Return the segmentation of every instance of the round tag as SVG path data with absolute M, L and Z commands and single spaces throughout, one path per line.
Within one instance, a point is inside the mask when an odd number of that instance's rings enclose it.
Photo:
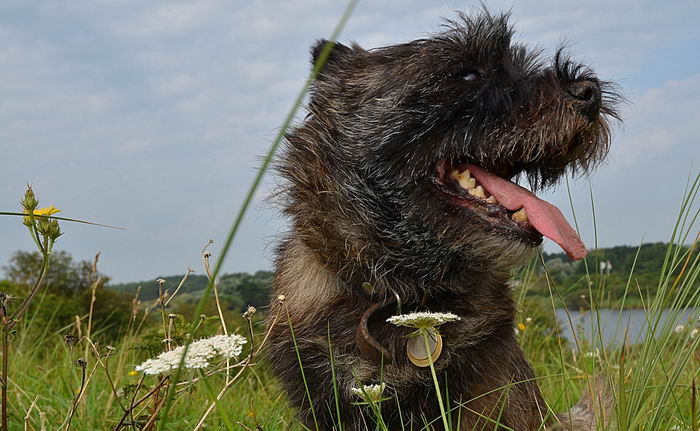
M 419 367 L 428 367 L 430 364 L 429 356 L 434 364 L 440 356 L 442 351 L 442 336 L 433 329 L 428 329 L 428 343 L 430 350 L 430 356 L 426 351 L 425 340 L 422 335 L 413 336 L 408 340 L 406 348 L 406 353 L 410 361 L 415 365 Z

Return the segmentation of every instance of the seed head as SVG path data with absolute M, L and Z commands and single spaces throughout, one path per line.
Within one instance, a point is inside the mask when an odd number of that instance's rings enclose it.
M 24 208 L 25 212 L 29 213 L 33 213 L 33 211 L 37 208 L 38 204 L 38 200 L 37 200 L 33 191 L 30 185 L 27 185 L 27 189 L 24 197 L 21 202 L 22 207 Z
M 257 312 L 257 311 L 255 307 L 251 305 L 249 305 L 246 311 L 243 315 L 243 318 L 247 319 L 251 318 L 251 316 Z

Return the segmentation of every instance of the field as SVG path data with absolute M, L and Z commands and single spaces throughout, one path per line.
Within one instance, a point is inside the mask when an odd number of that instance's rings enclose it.
M 92 318 L 107 293 L 94 263 L 91 279 L 89 312 L 63 328 L 49 330 L 57 312 L 47 316 L 45 302 L 56 299 L 39 289 L 22 319 L 5 320 L 3 354 L 8 383 L 3 418 L 10 430 L 90 430 L 305 429 L 287 403 L 275 379 L 268 374 L 265 359 L 265 323 L 263 313 L 251 309 L 242 316 L 222 308 L 216 283 L 210 283 L 194 313 L 175 314 L 160 305 L 168 305 L 188 282 L 186 276 L 175 289 L 160 289 L 159 298 L 141 302 L 137 296 L 132 300 L 127 324 L 110 332 Z M 614 304 L 620 310 L 626 307 L 626 298 L 634 293 L 648 314 L 647 326 L 656 337 L 648 336 L 639 343 L 606 350 L 580 338 L 572 344 L 561 337 L 553 313 L 567 287 L 558 285 L 536 260 L 514 275 L 521 281 L 513 292 L 519 302 L 518 335 L 535 372 L 552 412 L 567 411 L 598 376 L 603 376 L 614 403 L 610 413 L 617 430 L 698 430 L 699 423 L 696 389 L 700 360 L 697 311 L 700 307 L 700 262 L 695 234 L 698 213 L 694 202 L 700 183 L 698 176 L 689 188 L 666 253 L 653 297 L 640 290 L 633 264 L 622 296 Z M 190 342 L 220 334 L 235 334 L 246 337 L 241 352 L 212 352 L 206 364 L 178 371 L 179 356 L 153 375 L 147 374 L 148 366 L 137 369 L 144 360 Z M 599 302 L 611 306 L 604 279 L 589 274 L 587 309 L 596 315 Z M 53 242 L 48 222 L 39 213 L 31 219 L 40 251 L 49 257 Z M 460 405 L 445 395 L 444 421 L 456 427 Z M 530 294 L 539 275 L 544 272 L 550 294 L 548 300 Z M 3 298 L 8 316 L 22 309 L 22 302 Z M 443 429 L 443 417 L 426 420 L 425 429 Z M 214 279 L 207 251 L 202 258 L 207 275 Z M 685 308 L 695 308 L 692 321 L 685 321 L 680 317 Z M 358 396 L 358 408 L 374 411 L 373 401 L 362 403 Z M 392 402 L 390 386 L 380 402 Z M 199 317 L 209 299 L 208 317 Z M 661 311 L 670 310 L 670 318 L 661 321 Z M 587 267 L 598 268 L 594 253 Z M 381 418 L 376 418 L 376 429 L 383 429 Z M 308 388 L 308 395 L 313 398 L 313 388 Z M 272 321 L 280 316 L 265 316 Z M 190 344 L 194 353 L 197 343 Z

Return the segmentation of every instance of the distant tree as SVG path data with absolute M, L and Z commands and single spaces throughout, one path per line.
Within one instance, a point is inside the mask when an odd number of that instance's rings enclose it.
M 67 251 L 55 251 L 52 255 L 49 270 L 44 280 L 45 288 L 41 290 L 37 300 L 31 306 L 27 318 L 32 320 L 37 328 L 56 330 L 74 324 L 76 316 L 84 317 L 89 313 L 92 296 L 91 285 L 99 278 L 96 294 L 96 300 L 93 306 L 93 336 L 111 340 L 116 339 L 122 332 L 129 320 L 131 311 L 131 296 L 107 289 L 103 286 L 110 280 L 106 275 L 93 272 L 92 263 L 88 261 L 75 261 Z M 6 293 L 19 299 L 26 295 L 28 288 L 35 283 L 41 269 L 42 258 L 38 252 L 15 251 L 12 255 L 7 266 L 2 266 L 7 280 L 0 281 L 0 292 Z
M 92 281 L 90 276 L 103 277 L 103 284 L 109 280 L 102 274 L 92 274 L 92 263 L 85 260 L 76 262 L 68 252 L 62 250 L 52 253 L 49 270 L 44 280 L 47 291 L 61 295 L 70 296 L 89 288 Z M 28 287 L 34 284 L 41 271 L 42 257 L 39 252 L 16 251 L 12 255 L 7 266 L 2 266 L 7 280 L 19 287 Z
M 157 279 L 164 279 L 165 281 L 163 288 L 172 294 L 180 283 L 184 275 L 177 275 L 175 276 L 159 276 L 151 280 L 127 283 L 120 283 L 108 286 L 113 290 L 133 296 L 140 286 L 139 299 L 143 301 L 150 301 L 159 297 L 159 284 Z M 205 289 L 208 284 L 208 279 L 206 275 L 190 274 L 185 283 L 179 291 L 177 295 L 182 295 L 190 293 L 199 292 Z
M 233 298 L 238 297 L 240 302 L 245 307 L 252 305 L 259 308 L 265 306 L 269 301 L 270 289 L 273 273 L 269 271 L 258 271 L 254 274 L 244 273 L 236 273 L 223 276 L 220 280 L 220 290 L 224 296 Z M 232 304 L 239 301 L 231 300 Z

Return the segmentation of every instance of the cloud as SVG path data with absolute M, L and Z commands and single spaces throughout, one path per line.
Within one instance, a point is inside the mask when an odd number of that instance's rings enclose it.
M 156 82 L 156 88 L 161 92 L 168 94 L 185 92 L 192 89 L 197 84 L 191 75 L 187 73 L 180 73 L 162 78 Z
M 275 71 L 279 69 L 274 62 L 256 61 L 249 61 L 242 63 L 241 68 L 242 70 L 250 81 L 259 81 L 269 79 Z
M 0 3 L 0 140 L 6 144 L 0 162 L 0 208 L 13 209 L 25 183 L 33 182 L 44 200 L 63 206 L 65 213 L 127 227 L 128 231 L 110 232 L 69 225 L 59 244 L 81 258 L 90 258 L 98 250 L 105 251 L 104 270 L 118 281 L 136 280 L 179 271 L 199 261 L 199 251 L 208 238 L 222 239 L 256 169 L 309 71 L 308 50 L 314 40 L 329 36 L 346 3 L 315 0 L 268 2 L 100 0 L 92 3 L 48 3 L 38 8 L 27 2 Z M 655 158 L 682 165 L 694 156 L 690 144 L 699 134 L 700 101 L 697 60 L 679 54 L 677 64 L 657 58 L 670 45 L 697 40 L 698 2 L 676 2 L 673 7 L 654 2 L 583 2 L 565 5 L 555 0 L 521 2 L 491 1 L 492 10 L 512 10 L 520 38 L 552 48 L 566 35 L 574 50 L 599 67 L 603 76 L 620 77 L 633 104 L 624 110 L 628 121 L 613 144 L 613 158 L 608 172 L 618 169 L 630 178 L 639 178 Z M 356 40 L 368 48 L 411 40 L 439 30 L 442 17 L 454 17 L 453 10 L 470 10 L 457 0 L 429 3 L 416 0 L 388 0 L 384 2 L 360 2 L 341 37 L 342 41 Z M 284 222 L 269 211 L 255 209 L 249 216 L 226 271 L 254 270 L 270 266 L 262 250 Z M 32 244 L 6 240 L 0 250 L 0 263 L 14 249 Z M 660 70 L 645 69 L 657 63 L 679 72 L 671 79 Z M 602 206 L 600 217 L 613 219 L 621 208 Z M 627 200 L 639 203 L 641 193 L 631 187 L 623 192 Z M 0 236 L 13 239 L 16 226 L 2 224 Z M 649 219 L 627 222 L 630 233 Z M 655 218 L 669 218 L 662 204 Z M 631 235 L 626 233 L 610 240 L 619 242 Z M 625 179 L 616 177 L 609 184 L 623 184 Z M 256 194 L 259 201 L 268 190 Z
M 113 31 L 120 36 L 131 38 L 140 38 L 169 37 L 190 31 L 203 24 L 210 13 L 214 12 L 217 2 L 211 1 L 192 1 L 188 2 L 166 3 L 144 9 L 137 9 L 126 19 L 115 22 L 112 27 Z
M 700 133 L 700 74 L 681 80 L 666 81 L 661 87 L 649 89 L 637 97 L 631 96 L 631 105 L 627 106 L 623 113 L 625 120 L 625 133 L 621 134 L 615 145 L 613 154 L 617 162 L 623 165 L 632 165 L 642 157 L 649 159 L 657 157 L 658 153 L 666 152 L 673 146 L 696 142 Z

